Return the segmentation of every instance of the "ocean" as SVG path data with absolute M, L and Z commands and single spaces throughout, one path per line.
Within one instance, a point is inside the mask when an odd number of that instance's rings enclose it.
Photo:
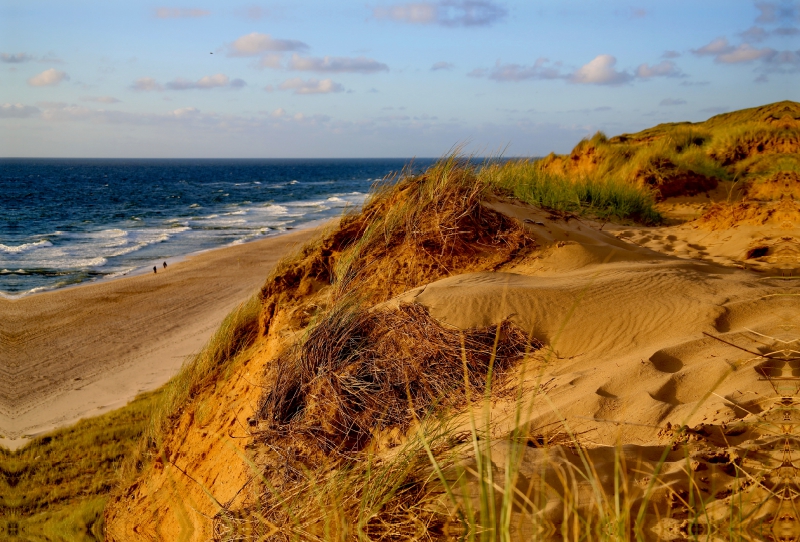
M 252 241 L 327 220 L 362 205 L 373 183 L 408 165 L 409 159 L 275 159 L 271 160 L 171 159 L 0 159 L 0 296 L 8 298 L 139 272 L 195 252 Z M 432 164 L 434 159 L 415 159 L 412 168 L 419 172 Z

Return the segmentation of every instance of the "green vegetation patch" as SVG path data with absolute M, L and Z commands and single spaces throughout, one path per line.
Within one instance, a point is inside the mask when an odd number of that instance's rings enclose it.
M 538 161 L 522 160 L 486 166 L 479 173 L 479 178 L 495 189 L 527 203 L 556 210 L 588 214 L 605 219 L 632 220 L 648 224 L 658 224 L 662 218 L 655 207 L 655 199 L 653 191 L 648 188 L 616 179 L 610 179 L 603 181 L 590 177 L 583 177 L 575 179 L 547 172 Z
M 142 434 L 150 419 L 152 407 L 160 398 L 161 390 L 141 395 L 124 407 L 99 416 L 83 420 L 70 427 L 57 430 L 37 438 L 23 448 L 13 452 L 0 447 L 0 533 L 26 540 L 102 540 L 102 512 L 109 492 L 120 480 L 119 468 L 123 460 L 135 450 Z

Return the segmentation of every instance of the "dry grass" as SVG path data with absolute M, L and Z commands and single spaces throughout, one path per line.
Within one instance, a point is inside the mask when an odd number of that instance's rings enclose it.
M 261 481 L 262 493 L 257 503 L 242 511 L 223 510 L 214 519 L 215 540 L 265 540 L 330 542 L 340 540 L 404 541 L 409 540 L 437 540 L 459 532 L 461 521 L 442 503 L 445 491 L 436 481 L 426 448 L 433 450 L 442 465 L 448 468 L 454 464 L 453 449 L 460 445 L 459 439 L 438 422 L 429 423 L 424 439 L 414 435 L 394 449 L 390 457 L 383 457 L 366 451 L 356 460 L 347 462 L 332 460 L 307 470 L 291 484 L 274 485 L 265 475 Z M 254 471 L 260 472 L 261 467 L 252 464 Z
M 464 331 L 443 327 L 419 305 L 402 305 L 395 309 L 368 310 L 357 304 L 343 302 L 316 324 L 302 343 L 284 354 L 274 365 L 274 381 L 261 402 L 258 428 L 254 431 L 255 457 L 253 467 L 262 479 L 263 492 L 259 501 L 244 514 L 225 511 L 216 518 L 217 534 L 223 540 L 252 539 L 267 535 L 286 540 L 398 540 L 439 538 L 460 529 L 463 522 L 441 500 L 447 490 L 436 478 L 457 461 L 455 452 L 467 439 L 431 416 L 464 406 L 469 395 L 483 396 L 487 386 L 541 344 L 529 342 L 520 330 L 508 322 L 482 329 Z M 431 455 L 437 458 L 436 469 L 431 466 Z
M 483 329 L 462 331 L 445 327 L 432 318 L 421 305 L 402 305 L 396 309 L 369 310 L 344 303 L 339 306 L 313 328 L 301 345 L 287 352 L 275 362 L 276 377 L 260 406 L 260 440 L 272 442 L 279 436 L 287 439 L 288 455 L 305 444 L 327 454 L 344 454 L 362 449 L 374 436 L 387 429 L 398 428 L 403 434 L 413 419 L 425 416 L 434 406 L 451 407 L 463 400 L 462 349 L 465 353 L 470 385 L 474 390 L 482 390 L 492 360 L 496 371 L 501 372 L 520 359 L 530 347 L 524 334 L 509 322 Z
M 260 329 L 263 336 L 277 329 L 304 329 L 316 316 L 323 315 L 338 300 L 357 292 L 360 302 L 375 304 L 388 299 L 410 289 L 459 272 L 496 269 L 511 261 L 533 244 L 520 223 L 483 207 L 481 201 L 491 188 L 478 178 L 476 166 L 467 159 L 453 155 L 442 160 L 420 175 L 411 176 L 401 173 L 376 186 L 373 194 L 360 213 L 343 217 L 338 227 L 283 267 L 267 281 L 260 294 L 262 305 Z

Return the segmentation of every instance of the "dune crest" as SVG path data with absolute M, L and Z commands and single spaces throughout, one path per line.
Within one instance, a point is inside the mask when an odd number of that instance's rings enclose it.
M 248 355 L 226 369 L 226 377 L 200 390 L 173 419 L 152 464 L 142 463 L 138 481 L 117 494 L 105 512 L 110 540 L 125 540 L 134 528 L 143 536 L 227 540 L 266 537 L 353 538 L 357 532 L 380 537 L 451 539 L 503 517 L 511 539 L 589 536 L 611 525 L 649 539 L 671 540 L 733 532 L 787 540 L 796 535 L 800 517 L 789 504 L 796 492 L 800 389 L 800 328 L 795 320 L 800 308 L 800 161 L 798 157 L 800 103 L 781 102 L 714 117 L 703 123 L 678 123 L 611 138 L 599 134 L 580 143 L 570 155 L 478 170 L 454 157 L 378 193 L 368 204 L 277 269 L 262 289 L 259 335 Z M 543 206 L 549 195 L 565 193 L 564 180 L 580 185 L 577 206 L 596 212 L 574 213 Z M 445 409 L 449 414 L 446 436 L 420 445 L 419 436 Z M 211 417 L 197 415 L 209 404 L 231 406 L 234 397 L 239 411 L 217 408 Z M 366 465 L 381 476 L 345 477 Z M 646 210 L 655 201 L 662 222 L 656 226 Z M 386 502 L 374 499 L 377 486 L 394 496 Z M 191 509 L 175 500 L 176 493 L 191 499 Z M 486 504 L 489 485 L 498 501 Z

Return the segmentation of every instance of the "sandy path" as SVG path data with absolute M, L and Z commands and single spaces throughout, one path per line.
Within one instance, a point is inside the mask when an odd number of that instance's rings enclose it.
M 0 299 L 0 445 L 15 448 L 25 443 L 24 435 L 32 435 L 119 407 L 140 392 L 157 388 L 174 375 L 187 357 L 198 351 L 230 310 L 256 292 L 279 259 L 315 234 L 317 230 L 311 229 L 250 243 L 202 253 L 153 273 L 107 281 L 13 300 Z

